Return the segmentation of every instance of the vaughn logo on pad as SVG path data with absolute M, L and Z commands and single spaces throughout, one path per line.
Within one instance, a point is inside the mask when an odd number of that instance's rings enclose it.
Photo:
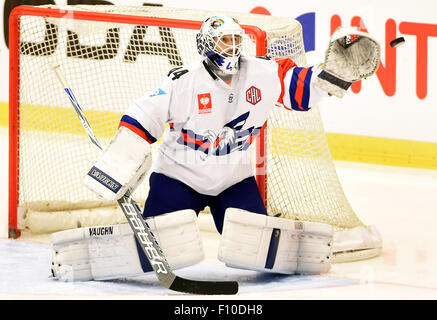
M 113 226 L 106 226 L 104 227 L 93 227 L 89 228 L 89 236 L 91 237 L 98 236 L 113 235 L 114 233 Z
M 116 193 L 120 190 L 121 186 L 121 184 L 94 166 L 93 166 L 88 173 L 89 176 L 97 181 L 115 193 Z

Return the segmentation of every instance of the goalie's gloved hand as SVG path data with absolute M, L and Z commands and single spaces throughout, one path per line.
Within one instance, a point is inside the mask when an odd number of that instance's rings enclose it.
M 108 201 L 115 201 L 119 199 L 128 192 L 132 193 L 143 180 L 150 168 L 152 163 L 151 147 L 147 141 L 132 131 L 125 127 L 120 127 L 111 142 L 98 159 L 83 178 L 83 184 L 97 195 L 101 199 Z
M 380 44 L 366 32 L 362 31 L 355 27 L 339 27 L 332 35 L 329 46 L 326 52 L 325 62 L 321 66 L 322 71 L 318 75 L 315 81 L 315 85 L 332 95 L 342 98 L 352 83 L 361 79 L 369 77 L 376 72 L 380 62 Z

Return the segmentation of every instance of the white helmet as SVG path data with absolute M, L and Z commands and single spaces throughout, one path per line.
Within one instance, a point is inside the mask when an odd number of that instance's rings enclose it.
M 238 71 L 239 65 L 239 60 L 241 53 L 241 44 L 244 31 L 241 27 L 236 19 L 222 15 L 216 15 L 208 18 L 203 24 L 196 38 L 198 51 L 200 55 L 205 56 L 221 71 L 226 74 L 234 74 Z

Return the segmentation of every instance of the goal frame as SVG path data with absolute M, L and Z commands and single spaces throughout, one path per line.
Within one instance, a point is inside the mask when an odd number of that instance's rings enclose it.
M 37 16 L 55 18 L 69 18 L 69 11 L 56 8 L 46 8 L 30 6 L 18 6 L 11 11 L 9 18 L 9 175 L 8 186 L 9 190 L 8 201 L 8 236 L 15 239 L 20 237 L 21 232 L 18 228 L 19 182 L 19 142 L 20 96 L 19 89 L 20 43 L 20 17 L 25 16 Z M 105 22 L 111 22 L 152 26 L 170 27 L 185 29 L 200 29 L 203 21 L 175 19 L 139 16 L 132 15 L 82 11 L 79 9 L 74 11 L 74 19 Z M 265 123 L 256 140 L 257 156 L 255 168 L 256 179 L 260 193 L 265 205 L 267 200 L 267 161 L 266 150 L 267 128 Z M 255 42 L 257 56 L 265 56 L 267 52 L 267 45 L 266 32 L 258 27 L 251 25 L 241 25 L 245 32 L 250 35 Z

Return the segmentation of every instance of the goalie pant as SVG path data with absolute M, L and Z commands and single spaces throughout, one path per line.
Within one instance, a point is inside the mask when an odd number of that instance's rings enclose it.
M 195 211 L 197 215 L 207 207 L 209 207 L 217 230 L 220 234 L 222 232 L 225 210 L 231 207 L 245 210 L 262 215 L 268 215 L 261 197 L 254 177 L 250 177 L 243 180 L 230 187 L 216 196 L 202 195 L 187 185 L 177 180 L 160 173 L 153 172 L 150 177 L 149 182 L 150 187 L 148 197 L 145 204 L 143 218 L 148 218 L 161 215 L 170 212 L 186 209 L 191 209 Z

